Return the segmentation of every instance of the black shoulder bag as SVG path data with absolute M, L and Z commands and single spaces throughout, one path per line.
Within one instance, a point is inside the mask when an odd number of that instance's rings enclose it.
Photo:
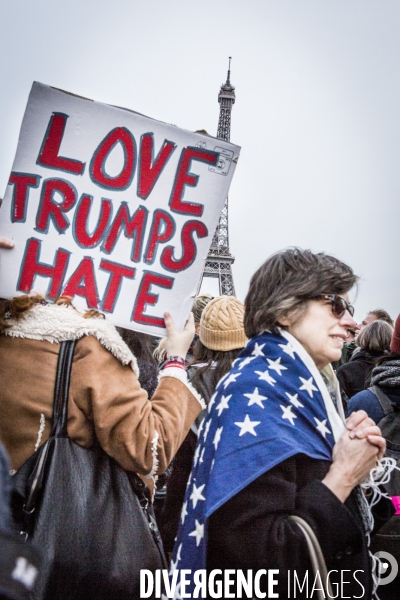
M 145 493 L 146 486 L 135 473 L 126 471 L 102 450 L 98 443 L 89 448 L 81 447 L 68 437 L 67 428 L 68 395 L 70 374 L 75 342 L 62 342 L 59 355 L 54 398 L 52 427 L 49 438 L 14 476 L 13 507 L 14 518 L 25 537 L 33 540 L 43 553 L 43 561 L 37 583 L 31 595 L 32 600 L 134 600 L 140 597 L 140 569 L 152 570 L 167 568 L 160 539 L 151 506 Z

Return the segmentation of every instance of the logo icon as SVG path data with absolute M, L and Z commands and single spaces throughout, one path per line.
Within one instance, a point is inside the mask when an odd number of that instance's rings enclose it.
M 210 166 L 209 171 L 222 175 L 226 176 L 228 173 L 233 159 L 234 153 L 233 151 L 217 146 L 214 149 L 214 151 L 219 153 L 219 157 L 218 162 L 215 166 Z
M 377 561 L 376 567 L 378 578 L 378 583 L 381 587 L 381 585 L 386 585 L 392 582 L 396 577 L 398 573 L 398 564 L 395 558 L 389 553 L 384 551 L 380 551 L 373 554 L 380 561 Z M 391 568 L 389 571 L 389 566 Z

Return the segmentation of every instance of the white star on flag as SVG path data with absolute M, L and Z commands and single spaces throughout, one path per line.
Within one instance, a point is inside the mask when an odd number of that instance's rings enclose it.
M 200 542 L 204 535 L 204 524 L 200 524 L 196 518 L 195 523 L 195 530 L 188 534 L 190 536 L 196 537 L 196 546 L 199 546 Z
M 299 377 L 301 381 L 304 384 L 298 389 L 302 390 L 306 390 L 309 394 L 312 399 L 313 396 L 313 391 L 318 391 L 318 388 L 313 385 L 313 377 L 311 377 L 307 380 L 301 377 Z
M 269 369 L 275 370 L 278 374 L 279 375 L 281 375 L 281 371 L 283 370 L 287 370 L 287 367 L 284 366 L 280 364 L 281 358 L 280 356 L 279 358 L 274 361 L 268 358 L 267 359 L 267 360 L 269 364 Z
M 243 359 L 238 368 L 240 370 L 248 364 L 257 357 L 253 356 L 249 356 L 244 359 Z
M 287 405 L 289 406 L 285 407 L 282 405 L 280 405 L 281 408 L 283 412 L 282 419 L 286 419 L 290 421 L 290 422 L 294 427 L 294 419 L 298 417 L 292 413 L 292 405 Z
M 199 457 L 200 451 L 200 444 L 198 444 L 195 451 L 193 462 L 194 466 L 196 466 Z
M 211 424 L 211 420 L 209 420 L 206 424 L 204 431 L 204 441 L 205 443 Z
M 171 559 L 170 568 L 170 574 L 172 574 L 175 570 L 177 566 L 177 565 L 181 559 L 181 557 L 182 543 L 181 543 L 178 548 L 175 564 Z
M 236 377 L 237 378 L 243 373 L 235 373 L 237 374 L 231 373 L 223 383 L 224 387 L 225 390 L 229 384 L 236 381 Z
M 224 409 L 228 409 L 229 407 L 228 403 L 232 396 L 232 394 L 228 395 L 230 396 L 222 396 L 219 404 L 216 408 L 216 409 L 218 412 L 218 416 L 221 416 L 221 414 Z
M 182 547 L 182 543 L 181 543 L 178 548 L 177 555 L 177 561 L 179 562 L 181 559 L 181 553 Z
M 286 393 L 291 403 L 297 408 L 304 408 L 303 404 L 298 400 L 298 394 L 292 395 L 287 392 Z
M 263 372 L 257 371 L 254 372 L 259 375 L 259 379 L 262 380 L 267 381 L 273 387 L 275 382 L 276 384 L 276 380 L 274 380 L 267 370 Z
M 210 472 L 212 471 L 214 466 L 215 461 L 215 457 L 212 461 L 210 468 Z
M 197 436 L 199 440 L 200 438 L 204 424 L 204 419 L 202 419 L 202 420 L 199 427 L 198 431 L 198 435 Z
M 264 409 L 264 406 L 262 401 L 267 399 L 268 398 L 263 396 L 258 392 L 258 388 L 256 387 L 253 392 L 254 393 L 248 394 L 242 394 L 249 399 L 248 406 L 255 404 L 259 405 L 260 407 Z
M 171 559 L 170 566 L 169 574 L 172 575 L 176 569 L 179 561 L 178 562 L 178 558 L 175 562 Z M 167 598 L 167 596 L 164 597 Z
M 215 447 L 215 450 L 217 450 L 218 445 L 221 438 L 223 427 L 221 427 L 217 429 L 217 430 L 214 437 L 213 443 Z
M 204 454 L 205 450 L 205 448 L 204 446 L 200 457 L 200 458 L 199 462 L 202 463 L 203 461 Z
M 171 558 L 171 564 L 169 566 L 169 575 L 173 575 L 172 574 L 176 569 L 177 565 L 178 567 L 178 562 L 176 559 L 175 563 Z M 163 596 L 163 598 L 168 598 L 168 596 Z
M 316 427 L 320 432 L 323 436 L 325 440 L 326 436 L 327 433 L 332 433 L 330 431 L 326 426 L 327 419 L 320 421 L 315 417 L 314 416 L 314 420 L 315 420 L 317 424 Z
M 209 403 L 208 408 L 208 412 L 210 412 L 211 408 L 213 405 L 215 401 L 215 399 L 217 395 L 217 393 L 215 392 L 212 397 Z M 203 420 L 202 423 L 203 425 Z
M 287 345 L 279 344 L 279 347 L 282 348 L 283 352 L 284 352 L 292 357 L 291 358 L 295 359 L 294 353 L 295 355 L 295 350 L 292 345 L 288 341 Z
M 188 513 L 187 508 L 187 501 L 183 503 L 183 505 L 181 515 L 181 521 L 183 525 L 185 520 L 185 519 Z
M 200 500 L 205 500 L 205 498 L 202 494 L 202 492 L 205 486 L 205 484 L 204 484 L 197 488 L 197 487 L 194 483 L 192 493 L 190 497 L 190 500 L 192 500 L 193 506 L 193 508 L 196 508 L 197 502 Z
M 265 345 L 265 343 L 261 345 L 260 345 L 257 343 L 255 343 L 255 346 L 253 351 L 252 354 L 255 357 L 264 356 L 262 350 Z
M 257 433 L 255 431 L 255 427 L 259 425 L 262 422 L 252 421 L 251 421 L 248 414 L 247 413 L 243 422 L 235 422 L 235 426 L 236 424 L 240 429 L 239 437 L 245 434 L 245 433 L 249 433 L 257 437 Z

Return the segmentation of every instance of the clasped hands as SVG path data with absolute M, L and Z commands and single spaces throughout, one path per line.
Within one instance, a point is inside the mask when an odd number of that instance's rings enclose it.
M 346 430 L 335 445 L 332 454 L 332 463 L 327 474 L 322 482 L 343 502 L 345 501 L 353 489 L 367 480 L 370 472 L 384 455 L 386 447 L 386 441 L 382 436 L 379 428 L 364 410 L 360 410 L 352 413 L 346 421 Z
M 386 440 L 382 437 L 380 429 L 375 423 L 367 414 L 364 410 L 360 410 L 352 413 L 346 420 L 346 426 L 348 434 L 351 440 L 360 439 L 366 439 L 367 441 L 378 449 L 377 456 L 378 461 L 383 457 L 386 449 Z

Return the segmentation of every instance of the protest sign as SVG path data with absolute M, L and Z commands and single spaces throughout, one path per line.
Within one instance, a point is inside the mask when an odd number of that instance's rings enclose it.
M 164 335 L 163 313 L 167 310 L 171 313 L 178 328 L 182 328 L 189 314 L 200 276 L 235 168 L 240 148 L 222 140 L 183 130 L 130 111 L 85 99 L 38 83 L 33 83 L 21 129 L 16 156 L 0 213 L 0 235 L 15 241 L 15 249 L 2 252 L 0 264 L 0 297 L 36 291 L 53 300 L 62 294 L 71 296 L 79 308 L 98 308 L 116 325 L 156 335 Z

